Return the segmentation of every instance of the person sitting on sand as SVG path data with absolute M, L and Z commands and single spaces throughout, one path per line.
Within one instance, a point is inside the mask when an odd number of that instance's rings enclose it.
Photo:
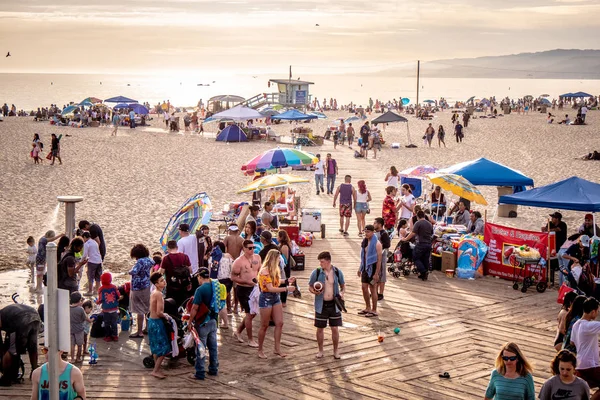
M 570 119 L 568 115 L 569 114 L 565 115 L 565 119 L 559 122 L 559 124 L 564 124 L 568 125 L 572 122 L 571 121 Z
M 548 124 L 552 124 L 554 120 L 554 116 L 549 112 L 548 114 L 547 121 Z

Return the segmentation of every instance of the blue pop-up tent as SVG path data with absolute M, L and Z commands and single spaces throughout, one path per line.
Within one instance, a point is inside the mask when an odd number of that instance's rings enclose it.
M 579 91 L 579 92 L 572 93 L 572 96 L 570 97 L 579 98 L 588 97 L 592 97 L 592 95 L 584 92 Z
M 228 126 L 220 132 L 215 141 L 234 142 L 247 142 L 248 140 L 246 135 L 239 126 L 235 125 Z
M 534 186 L 534 181 L 519 171 L 508 167 L 485 158 L 480 158 L 475 160 L 459 163 L 437 171 L 439 172 L 455 174 L 463 177 L 475 186 Z
M 555 209 L 569 210 L 587 212 L 600 212 L 600 184 L 576 177 L 572 177 L 546 186 L 540 187 L 523 192 L 502 196 L 498 199 L 500 204 L 510 204 Z
M 305 120 L 317 119 L 318 117 L 314 115 L 308 115 L 301 112 L 295 109 L 292 109 L 285 112 L 271 117 L 272 120 L 290 120 L 294 121 Z

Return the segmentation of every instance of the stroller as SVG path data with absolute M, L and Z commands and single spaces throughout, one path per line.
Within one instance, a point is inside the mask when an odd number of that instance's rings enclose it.
M 392 274 L 396 279 L 403 275 L 407 277 L 410 273 L 417 274 L 418 272 L 416 266 L 413 262 L 412 257 L 412 252 L 415 244 L 400 241 L 397 245 L 394 251 L 388 258 L 388 263 L 392 264 L 388 268 L 388 272 Z
M 183 338 L 185 329 L 182 316 L 186 308 L 186 303 L 192 299 L 192 297 L 183 303 L 181 307 L 178 307 L 173 299 L 166 299 L 164 305 L 164 313 L 169 315 L 175 320 L 177 328 L 177 342 L 179 349 L 179 354 L 174 357 L 171 355 L 167 356 L 170 360 L 174 360 L 185 357 L 190 364 L 194 366 L 196 356 L 195 349 L 185 349 L 183 345 Z M 155 364 L 153 355 L 149 355 L 143 359 L 143 365 L 147 368 L 154 368 Z M 170 321 L 164 319 L 163 322 L 165 326 L 168 337 L 171 338 L 174 332 Z

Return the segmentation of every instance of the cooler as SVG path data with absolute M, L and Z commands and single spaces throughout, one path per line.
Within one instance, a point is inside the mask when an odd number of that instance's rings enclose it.
M 291 240 L 292 240 L 297 242 L 299 231 L 299 227 L 296 225 L 280 225 L 278 229 L 286 231 Z
M 321 232 L 321 238 L 325 238 L 325 226 L 322 222 L 321 210 L 313 209 L 303 209 L 301 215 L 301 231 L 306 232 Z

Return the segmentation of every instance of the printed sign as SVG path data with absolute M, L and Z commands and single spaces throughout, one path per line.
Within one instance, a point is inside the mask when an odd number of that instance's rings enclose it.
M 295 92 L 295 104 L 306 104 L 306 90 L 298 90 L 296 91 Z
M 536 232 L 517 229 L 493 224 L 489 222 L 485 224 L 484 235 L 484 241 L 488 246 L 488 251 L 484 263 L 484 273 L 487 274 L 511 280 L 515 279 L 522 274 L 522 265 L 515 261 L 514 254 L 514 247 L 528 246 L 537 250 L 544 259 L 547 256 L 548 234 L 543 232 Z

